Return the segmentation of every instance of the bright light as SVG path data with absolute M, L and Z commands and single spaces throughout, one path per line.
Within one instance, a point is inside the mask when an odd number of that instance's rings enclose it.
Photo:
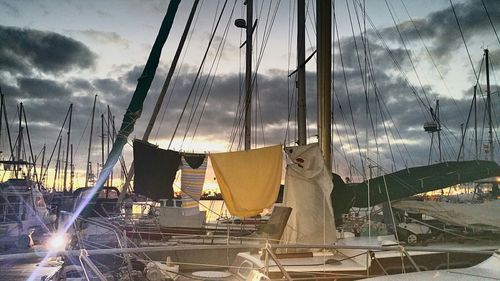
M 66 245 L 68 241 L 68 239 L 65 234 L 55 233 L 48 239 L 47 244 L 48 250 L 55 252 L 61 251 L 65 250 Z

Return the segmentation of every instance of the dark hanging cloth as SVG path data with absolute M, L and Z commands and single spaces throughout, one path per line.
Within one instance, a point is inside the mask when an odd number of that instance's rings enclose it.
M 204 162 L 206 155 L 204 154 L 184 154 L 184 159 L 187 163 L 192 169 L 198 169 Z
M 134 140 L 133 146 L 134 150 L 134 167 L 135 171 L 134 186 L 134 192 L 145 196 L 153 200 L 166 199 L 173 199 L 173 189 L 172 185 L 179 167 L 181 159 L 180 153 L 175 151 L 161 149 L 154 145 L 140 140 Z

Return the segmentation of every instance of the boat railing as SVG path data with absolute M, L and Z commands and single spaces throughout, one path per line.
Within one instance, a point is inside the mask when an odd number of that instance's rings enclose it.
M 73 223 L 80 250 L 83 251 L 79 256 L 79 260 L 86 276 L 87 276 L 87 272 L 85 272 L 85 265 L 87 265 L 99 280 L 107 280 L 102 278 L 103 276 L 92 260 L 88 259 L 88 245 L 92 248 L 102 248 L 107 246 L 96 241 L 84 240 L 78 228 L 79 225 L 83 222 L 89 225 L 93 225 L 105 229 L 113 234 L 116 239 L 116 243 L 119 249 L 123 249 L 127 248 L 129 242 L 125 233 L 116 225 L 106 219 L 102 220 L 94 218 L 86 218 L 79 216 Z M 132 271 L 132 267 L 129 254 L 118 254 L 125 262 L 129 276 L 131 277 Z M 62 211 L 61 214 L 65 217 L 71 217 L 72 214 L 68 212 Z
M 9 223 L 20 222 L 25 214 L 25 210 L 23 210 L 23 207 L 24 203 L 20 202 L 7 202 L 3 203 L 0 203 L 0 210 L 1 214 L 0 219 L 0 223 Z
M 265 266 L 259 269 L 268 277 L 272 260 L 272 267 L 278 267 L 285 280 L 300 280 L 287 271 L 286 266 L 281 263 L 277 251 L 287 249 L 320 249 L 332 251 L 337 250 L 360 250 L 359 256 L 365 256 L 366 260 L 366 275 L 361 276 L 359 273 L 354 277 L 359 278 L 374 276 L 370 272 L 370 263 L 379 262 L 374 257 L 374 253 L 383 252 L 398 252 L 407 257 L 410 262 L 416 271 L 420 271 L 420 267 L 412 258 L 411 253 L 426 252 L 424 253 L 448 254 L 452 253 L 467 254 L 492 255 L 497 251 L 493 250 L 459 249 L 432 247 L 396 245 L 394 246 L 374 246 L 352 245 L 296 244 L 273 244 L 268 242 L 264 244 L 249 244 L 244 246 L 248 249 L 254 249 L 253 252 L 260 251 Z M 81 257 L 82 265 L 86 265 L 91 271 L 97 270 L 95 266 L 87 256 L 100 255 L 123 255 L 143 253 L 143 254 L 156 252 L 216 249 L 238 249 L 241 245 L 161 245 L 163 246 L 143 247 L 126 247 L 118 248 L 84 249 L 67 250 L 55 253 L 53 252 L 45 252 L 14 254 L 0 255 L 0 262 L 7 260 L 12 261 L 33 258 L 42 255 L 61 255 Z M 331 276 L 315 277 L 315 279 L 331 279 Z M 234 264 L 226 268 L 236 268 L 238 264 Z M 352 259 L 349 255 L 346 259 Z

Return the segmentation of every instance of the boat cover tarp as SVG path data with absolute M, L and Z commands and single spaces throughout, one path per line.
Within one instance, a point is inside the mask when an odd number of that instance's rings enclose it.
M 251 217 L 259 214 L 266 208 L 270 208 L 276 201 L 280 185 L 282 170 L 282 163 L 283 155 L 281 145 L 274 146 L 244 151 L 220 153 L 210 154 L 210 159 L 224 200 L 230 213 L 235 216 L 244 217 Z
M 500 168 L 495 162 L 489 161 L 463 161 L 459 162 L 446 162 L 430 165 L 405 169 L 399 171 L 374 178 L 369 180 L 370 192 L 370 205 L 374 205 L 390 200 L 395 200 L 402 199 L 417 194 L 449 187 L 457 184 L 471 182 L 481 179 L 500 175 Z M 368 181 L 357 183 L 345 183 L 338 175 L 334 175 L 333 178 L 335 188 L 331 195 L 335 213 L 338 216 L 348 211 L 352 207 L 368 207 Z
M 411 201 L 407 200 L 405 201 L 393 202 L 391 207 L 403 210 L 409 213 L 425 214 L 445 223 L 467 227 L 473 227 L 490 229 L 495 228 L 500 231 L 500 200 L 490 201 L 483 203 L 472 204 L 462 203 L 454 203 L 430 201 Z
M 208 157 L 204 154 L 183 154 L 181 161 L 181 186 L 182 208 L 182 214 L 186 216 L 196 215 L 199 214 L 199 201 L 201 197 L 206 173 Z
M 332 206 L 329 197 L 334 187 L 332 182 L 331 175 L 324 163 L 321 151 L 317 142 L 309 145 L 286 148 L 287 158 L 289 163 L 286 168 L 285 187 L 285 191 L 283 205 L 292 208 L 292 210 L 283 237 L 283 242 L 295 244 L 330 244 L 336 242 L 335 227 Z
M 179 152 L 161 149 L 147 142 L 135 139 L 133 144 L 134 152 L 135 171 L 134 188 L 134 192 L 142 195 L 154 200 L 165 199 L 173 199 L 173 189 L 172 185 L 179 167 L 181 159 Z

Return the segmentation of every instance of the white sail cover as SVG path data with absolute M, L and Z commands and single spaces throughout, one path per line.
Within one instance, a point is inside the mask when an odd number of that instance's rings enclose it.
M 318 143 L 303 146 L 287 148 L 286 151 L 289 163 L 287 164 L 285 182 L 285 192 L 283 202 L 283 206 L 292 207 L 292 211 L 283 236 L 283 242 L 291 244 L 330 244 L 336 242 L 336 233 L 333 212 L 330 197 L 333 187 L 331 176 L 331 172 L 327 171 Z
M 500 200 L 496 200 L 483 203 L 473 204 L 426 201 L 401 201 L 391 204 L 395 208 L 400 209 L 410 213 L 420 213 L 428 215 L 436 219 L 450 224 L 468 227 L 485 228 L 489 229 L 494 228 L 500 231 L 500 204 Z

